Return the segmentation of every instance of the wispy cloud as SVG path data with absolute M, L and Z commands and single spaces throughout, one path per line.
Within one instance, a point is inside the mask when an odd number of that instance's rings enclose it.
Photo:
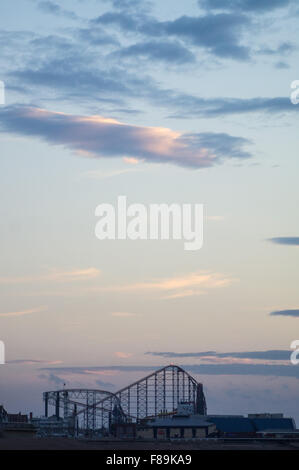
M 288 42 L 284 42 L 280 44 L 275 48 L 269 47 L 263 47 L 258 50 L 259 54 L 272 56 L 276 55 L 280 55 L 282 56 L 291 52 L 296 48 L 292 43 Z
M 250 142 L 246 139 L 223 133 L 206 133 L 188 134 L 161 127 L 145 127 L 125 124 L 113 119 L 96 116 L 80 116 L 48 111 L 40 108 L 24 107 L 7 107 L 0 111 L 0 122 L 4 130 L 22 135 L 42 138 L 47 142 L 66 146 L 83 156 L 96 157 L 119 157 L 128 156 L 150 162 L 169 163 L 185 167 L 198 168 L 210 167 L 227 159 L 243 159 L 251 156 L 243 147 Z
M 61 375 L 68 376 L 72 376 L 81 375 L 89 377 L 113 377 L 119 375 L 119 368 L 114 366 L 110 367 L 109 366 L 105 367 L 91 366 L 61 366 L 59 367 L 53 366 L 49 367 L 44 367 L 40 368 L 41 371 L 45 371 L 51 374 L 54 372 Z M 45 376 L 42 378 L 46 378 L 49 376 Z
M 177 64 L 193 63 L 196 59 L 194 54 L 186 47 L 181 44 L 177 41 L 172 41 L 162 40 L 158 41 L 152 40 L 154 41 L 148 41 L 137 43 L 127 47 L 121 48 L 112 54 L 114 57 L 118 57 L 136 60 L 136 56 L 140 59 L 160 61 Z
M 294 246 L 299 246 L 299 237 L 276 237 L 268 239 L 268 241 L 272 242 L 276 244 Z
M 4 313 L 0 313 L 0 317 L 16 317 L 38 313 L 43 312 L 49 309 L 48 308 L 47 306 L 42 306 L 36 308 L 23 310 L 19 311 L 10 312 Z
M 277 62 L 278 59 L 288 57 L 297 46 L 284 40 L 273 45 L 272 37 L 263 39 L 267 44 L 255 42 L 254 51 L 249 41 L 243 36 L 259 38 L 255 34 L 258 17 L 253 18 L 249 13 L 259 14 L 289 4 L 295 4 L 296 0 L 255 1 L 247 0 L 234 0 L 223 2 L 219 0 L 206 0 L 207 11 L 198 16 L 183 16 L 167 21 L 162 21 L 144 11 L 145 1 L 122 0 L 111 2 L 115 9 L 89 21 L 86 27 L 79 27 L 47 35 L 37 32 L 4 31 L 0 32 L 0 42 L 12 58 L 16 53 L 21 57 L 17 62 L 12 60 L 7 81 L 14 90 L 28 95 L 40 87 L 39 100 L 49 98 L 53 101 L 54 94 L 58 102 L 82 98 L 92 106 L 100 102 L 103 110 L 109 107 L 111 114 L 119 116 L 120 112 L 131 112 L 127 99 L 139 100 L 139 111 L 144 105 L 144 100 L 175 113 L 172 117 L 192 118 L 197 117 L 213 117 L 253 112 L 275 114 L 298 112 L 298 107 L 292 105 L 288 96 L 260 96 L 245 98 L 218 96 L 204 97 L 173 89 L 163 88 L 153 75 L 153 62 L 163 63 L 168 67 L 170 62 L 190 63 L 194 67 L 193 60 L 202 60 L 212 54 L 218 60 L 212 64 L 221 67 L 220 59 L 250 60 L 254 53 L 260 58 L 263 53 L 279 67 L 287 66 L 284 61 Z M 62 9 L 58 2 L 42 1 L 42 10 L 57 15 L 68 15 L 73 13 Z M 135 61 L 132 68 L 126 62 L 128 58 Z M 140 67 L 140 58 L 144 59 Z M 216 12 L 211 10 L 227 10 Z
M 106 2 L 111 4 L 115 9 L 120 10 L 126 10 L 124 11 L 133 10 L 135 14 L 137 8 L 142 11 L 145 10 L 149 10 L 151 6 L 151 1 L 149 0 L 142 0 L 142 2 L 139 1 L 141 0 L 103 0 Z
M 169 92 L 164 91 L 159 95 L 160 105 L 164 105 L 169 108 L 177 108 L 177 111 L 169 116 L 174 118 L 179 117 L 186 118 L 195 117 L 214 118 L 222 116 L 239 115 L 243 114 L 262 113 L 271 114 L 298 113 L 298 109 L 293 105 L 288 97 L 280 97 L 270 98 L 264 97 L 242 98 L 232 98 L 228 97 L 208 98 L 207 99 L 182 93 L 178 93 L 173 91 Z M 172 96 L 172 105 L 170 102 Z
M 249 18 L 241 13 L 231 13 L 207 14 L 200 16 L 181 16 L 173 20 L 165 21 L 160 21 L 153 17 L 145 14 L 141 14 L 132 16 L 129 12 L 108 12 L 91 21 L 90 26 L 101 25 L 112 27 L 116 27 L 125 32 L 135 34 L 142 35 L 148 38 L 158 38 L 162 44 L 164 39 L 174 39 L 183 41 L 187 45 L 192 44 L 194 47 L 202 49 L 206 52 L 220 58 L 231 58 L 237 60 L 248 60 L 250 55 L 250 51 L 249 47 L 242 44 L 241 39 L 244 31 L 250 27 L 251 23 Z
M 274 10 L 279 8 L 283 8 L 295 3 L 295 0 L 226 0 L 225 2 L 222 0 L 198 0 L 199 7 L 205 7 L 209 10 L 231 10 L 233 11 L 238 10 L 244 12 L 244 11 L 256 13 L 266 12 L 270 12 Z
M 141 161 L 137 159 L 132 157 L 125 157 L 122 159 L 126 162 L 125 163 L 132 165 L 136 165 Z
M 122 359 L 127 359 L 131 357 L 132 355 L 131 353 L 121 352 L 123 351 L 118 351 L 114 353 L 115 356 Z
M 294 317 L 299 317 L 299 309 L 288 309 L 286 310 L 282 310 L 274 311 L 269 314 L 272 316 L 283 316 Z
M 267 350 L 263 351 L 253 351 L 231 352 L 219 353 L 215 351 L 191 352 L 145 352 L 146 355 L 162 357 L 167 358 L 183 358 L 194 357 L 207 360 L 220 360 L 224 359 L 233 361 L 238 360 L 255 360 L 278 361 L 289 361 L 291 352 L 288 350 Z
M 119 116 L 120 113 L 138 113 L 143 108 L 145 100 L 156 107 L 167 109 L 168 115 L 173 118 L 180 117 L 187 119 L 197 117 L 205 118 L 256 113 L 279 114 L 298 113 L 298 108 L 292 104 L 288 96 L 255 96 L 248 98 L 217 96 L 204 97 L 192 94 L 182 90 L 161 87 L 161 84 L 146 72 L 146 65 L 150 65 L 150 73 L 153 61 L 166 62 L 179 60 L 192 61 L 192 55 L 190 51 L 190 44 L 182 45 L 182 36 L 177 40 L 163 39 L 158 36 L 132 45 L 120 46 L 115 50 L 117 42 L 114 36 L 107 34 L 95 20 L 88 28 L 78 29 L 74 36 L 60 35 L 39 36 L 35 33 L 30 41 L 16 33 L 14 37 L 8 32 L 0 32 L 0 43 L 8 47 L 11 56 L 18 47 L 21 52 L 25 46 L 20 67 L 10 70 L 8 80 L 11 87 L 25 94 L 38 87 L 42 88 L 44 97 L 53 98 L 53 88 L 59 102 L 67 100 L 73 101 L 81 97 L 93 106 L 95 102 L 100 103 L 103 110 L 109 108 L 109 114 Z M 274 47 L 262 46 L 255 52 L 260 58 L 262 53 L 276 61 L 283 58 L 296 48 L 292 43 L 283 42 Z M 132 15 L 125 16 L 121 13 L 114 13 L 104 17 L 105 21 L 121 21 L 125 23 L 132 21 Z M 140 63 L 140 56 L 144 57 L 145 67 L 140 67 L 136 73 L 131 72 L 125 61 L 129 58 Z M 132 98 L 139 101 L 138 110 L 131 108 L 127 101 Z M 110 53 L 105 56 L 99 54 L 99 47 L 103 43 Z M 42 59 L 35 64 L 34 58 L 38 55 Z M 218 35 L 218 28 L 216 23 L 213 28 Z M 28 50 L 31 50 L 32 57 L 28 57 Z M 215 20 L 211 14 L 211 24 Z M 194 21 L 189 17 L 190 24 Z M 186 56 L 188 50 L 191 55 Z M 179 28 L 179 22 L 175 26 Z M 17 45 L 13 43 L 17 40 Z
M 46 282 L 44 281 L 53 282 L 70 282 L 83 281 L 92 279 L 97 278 L 100 274 L 100 270 L 93 268 L 88 268 L 84 269 L 76 269 L 69 271 L 52 270 L 47 274 L 42 274 L 38 276 L 7 277 L 0 277 L 0 284 L 19 284 L 37 282 Z
M 13 360 L 9 360 L 5 362 L 8 364 L 14 364 L 19 365 L 17 364 L 24 365 L 38 365 L 42 364 L 49 365 L 57 365 L 62 363 L 63 361 L 58 360 L 54 361 L 47 360 L 29 359 L 17 359 Z
M 117 371 L 115 369 L 107 367 L 108 368 L 90 367 L 82 367 L 76 368 L 69 367 L 71 368 L 66 368 L 65 370 L 71 373 L 75 372 L 76 373 L 86 375 L 114 376 L 117 375 Z
M 194 272 L 196 273 L 187 274 L 183 276 L 168 278 L 160 278 L 143 282 L 120 285 L 95 287 L 90 289 L 90 291 L 117 292 L 121 292 L 128 293 L 132 292 L 137 293 L 153 292 L 162 293 L 164 299 L 172 299 L 202 294 L 211 289 L 228 286 L 235 280 L 218 273 L 202 272 Z
M 61 8 L 61 6 L 60 5 L 52 1 L 48 0 L 42 0 L 38 2 L 38 8 L 43 12 L 52 14 L 56 16 L 63 16 L 67 18 L 75 20 L 79 18 L 77 16 L 74 12 Z
M 69 271 L 54 271 L 48 275 L 43 278 L 46 280 L 62 282 L 71 282 L 76 281 L 87 280 L 97 278 L 100 274 L 100 270 L 92 267 L 91 268 L 81 269 L 77 269 Z
M 110 388 L 114 388 L 115 386 L 115 385 L 109 382 L 107 382 L 100 380 L 96 380 L 95 384 L 101 387 Z
M 274 364 L 185 364 L 181 366 L 190 373 L 204 375 L 227 375 L 262 376 L 285 377 L 290 377 L 299 379 L 299 368 L 292 365 Z M 158 365 L 126 365 L 102 366 L 87 368 L 72 366 L 74 367 L 62 367 L 44 368 L 41 370 L 53 371 L 70 374 L 85 374 L 93 372 L 94 373 L 116 374 L 120 372 L 143 372 L 147 374 L 160 368 L 164 365 L 162 364 Z
M 43 380 L 45 380 L 50 383 L 53 383 L 55 386 L 60 387 L 64 386 L 65 382 L 65 380 L 57 375 L 52 373 L 46 374 L 39 374 L 38 377 L 39 378 Z

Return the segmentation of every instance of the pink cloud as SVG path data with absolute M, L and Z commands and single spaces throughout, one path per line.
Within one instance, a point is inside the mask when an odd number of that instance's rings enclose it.
M 55 282 L 68 282 L 81 281 L 93 279 L 99 276 L 101 272 L 95 268 L 87 268 L 85 269 L 76 269 L 68 271 L 62 271 L 55 269 L 46 274 L 42 274 L 37 276 L 9 277 L 0 277 L 0 284 L 18 284 L 34 282 L 50 281 Z
M 162 293 L 164 299 L 172 299 L 202 294 L 211 289 L 219 288 L 228 286 L 235 280 L 220 273 L 196 272 L 180 276 L 168 278 L 160 278 L 148 281 L 121 285 L 93 287 L 88 290 L 91 291 L 118 292 L 131 293 L 129 292 L 138 293 L 153 292 Z
M 0 121 L 6 131 L 28 136 L 41 138 L 50 144 L 66 146 L 85 157 L 124 157 L 128 163 L 135 163 L 140 160 L 148 162 L 171 163 L 177 165 L 196 168 L 209 167 L 217 163 L 221 160 L 234 158 L 243 159 L 252 156 L 247 152 L 243 150 L 243 146 L 248 144 L 248 140 L 223 133 L 200 133 L 188 134 L 161 127 L 150 127 L 131 125 L 98 115 L 92 116 L 83 116 L 49 111 L 39 108 L 10 106 L 0 112 Z
M 114 355 L 119 358 L 124 359 L 130 358 L 133 355 L 130 353 L 120 352 L 119 350 L 119 352 L 115 352 Z
M 0 313 L 0 317 L 16 317 L 38 313 L 46 311 L 48 309 L 46 306 L 43 306 L 35 308 L 18 311 L 15 311 L 3 313 Z

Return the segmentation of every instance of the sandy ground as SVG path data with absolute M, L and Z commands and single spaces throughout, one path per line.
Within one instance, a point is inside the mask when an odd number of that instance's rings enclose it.
M 246 443 L 205 441 L 193 442 L 165 442 L 149 441 L 145 442 L 137 441 L 86 441 L 62 438 L 38 438 L 33 435 L 24 434 L 6 433 L 0 439 L 0 450 L 171 450 L 235 450 L 299 450 L 299 444 L 272 442 L 263 443 L 259 442 Z

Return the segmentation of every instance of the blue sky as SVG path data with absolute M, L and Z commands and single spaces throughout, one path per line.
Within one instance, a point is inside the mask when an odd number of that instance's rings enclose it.
M 5 342 L 7 364 L 0 369 L 1 400 L 8 409 L 42 412 L 41 392 L 66 383 L 71 386 L 100 386 L 102 382 L 114 390 L 145 374 L 152 367 L 178 361 L 204 383 L 210 412 L 283 411 L 299 419 L 297 397 L 299 366 L 289 365 L 290 343 L 298 337 L 298 107 L 290 103 L 291 81 L 298 79 L 298 42 L 299 10 L 296 0 L 231 0 L 224 3 L 217 0 L 184 1 L 78 0 L 60 2 L 37 0 L 1 1 L 1 77 L 6 87 L 6 103 L 0 107 L 1 191 L 0 339 Z M 129 202 L 152 203 L 203 203 L 205 207 L 204 246 L 199 252 L 184 252 L 181 241 L 98 241 L 94 235 L 96 206 L 103 202 L 115 204 L 119 195 L 126 195 Z

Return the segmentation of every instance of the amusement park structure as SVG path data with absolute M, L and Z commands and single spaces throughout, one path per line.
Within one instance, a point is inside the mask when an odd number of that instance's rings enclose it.
M 171 415 L 176 413 L 179 404 L 187 403 L 195 414 L 206 415 L 207 411 L 206 403 L 202 384 L 198 382 L 181 367 L 174 365 L 169 365 L 154 372 L 115 393 L 103 390 L 77 389 L 67 389 L 44 392 L 43 396 L 45 404 L 45 417 L 49 417 L 49 406 L 54 407 L 56 419 L 63 417 L 65 421 L 72 420 L 77 429 L 91 434 L 104 429 L 109 430 L 112 424 L 129 423 L 139 423 L 146 418 L 153 418 L 163 415 Z

